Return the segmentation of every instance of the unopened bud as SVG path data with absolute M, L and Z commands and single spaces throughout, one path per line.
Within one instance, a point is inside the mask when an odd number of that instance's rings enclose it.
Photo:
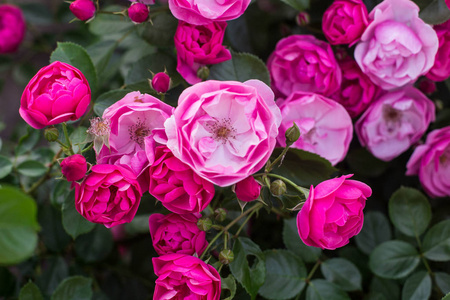
M 44 137 L 45 137 L 47 141 L 52 142 L 54 142 L 58 140 L 59 134 L 58 130 L 56 128 L 52 127 L 45 129 L 44 133 Z
M 77 18 L 82 21 L 86 21 L 94 17 L 95 16 L 96 8 L 94 3 L 90 0 L 76 0 L 70 4 L 69 8 L 76 18 Z
M 155 74 L 150 82 L 152 88 L 158 93 L 165 93 L 169 90 L 171 82 L 171 80 L 168 74 L 164 72 L 160 72 L 156 74 Z
M 221 251 L 219 255 L 219 260 L 222 264 L 226 265 L 229 264 L 234 261 L 234 254 L 232 250 L 228 249 L 225 249 Z
M 197 77 L 198 77 L 203 80 L 207 80 L 210 74 L 210 71 L 208 67 L 207 66 L 204 66 L 200 67 L 197 71 Z
M 285 133 L 286 140 L 286 144 L 290 146 L 291 145 L 299 139 L 300 135 L 300 131 L 296 123 L 293 123 L 293 126 L 287 129 Z
M 306 12 L 301 12 L 297 15 L 296 19 L 296 23 L 300 26 L 306 26 L 310 24 L 310 15 Z
M 222 208 L 219 208 L 215 210 L 214 215 L 215 213 L 215 218 L 218 222 L 222 222 L 226 219 L 227 213 L 227 211 L 226 210 Z
M 205 231 L 205 232 L 210 230 L 211 229 L 213 225 L 212 220 L 206 217 L 201 217 L 197 222 L 197 226 L 200 230 Z
M 148 20 L 149 14 L 149 10 L 148 6 L 142 3 L 135 2 L 128 9 L 128 15 L 131 20 L 132 21 L 136 24 L 139 24 L 144 22 Z
M 281 180 L 278 179 L 278 180 L 273 181 L 270 186 L 270 190 L 273 195 L 276 196 L 280 196 L 286 193 L 287 187 L 286 189 L 286 184 Z

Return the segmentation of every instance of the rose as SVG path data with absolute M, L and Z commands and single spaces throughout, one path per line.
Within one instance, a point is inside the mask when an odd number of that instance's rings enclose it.
M 216 269 L 210 265 L 208 265 L 197 257 L 190 256 L 183 254 L 169 254 L 159 257 L 154 257 L 152 260 L 155 274 L 158 276 L 154 293 L 153 299 L 157 300 L 162 299 L 188 299 L 211 300 L 219 300 L 221 291 L 221 281 L 220 276 Z
M 206 232 L 200 230 L 197 226 L 197 222 L 199 217 L 193 214 L 176 214 L 172 213 L 165 216 L 161 214 L 152 214 L 149 218 L 149 227 L 154 249 L 160 255 L 175 253 L 191 255 L 197 254 L 199 257 L 206 248 L 208 244 L 206 240 Z
M 75 16 L 77 18 L 82 21 L 85 21 L 90 19 L 94 17 L 96 10 L 95 4 L 90 0 L 77 0 L 73 2 L 72 2 L 69 7 L 71 11 Z
M 345 158 L 352 138 L 353 132 L 353 128 L 351 119 L 345 108 L 335 101 L 318 94 L 297 91 L 293 93 L 286 100 L 281 99 L 276 102 L 281 111 L 282 121 L 277 139 L 282 148 L 286 146 L 285 137 L 286 130 L 296 123 L 300 130 L 300 137 L 291 147 L 315 153 L 329 160 L 333 166 Z
M 199 68 L 206 65 L 215 64 L 231 59 L 231 53 L 222 44 L 227 23 L 225 22 L 214 22 L 207 25 L 201 26 L 192 25 L 188 23 L 180 21 L 177 28 L 174 39 L 175 45 L 177 52 L 177 70 L 188 83 L 193 84 L 203 81 L 196 75 Z
M 166 93 L 169 89 L 171 84 L 171 80 L 168 74 L 164 72 L 160 72 L 156 74 L 152 77 L 151 83 L 151 87 L 158 93 Z
M 368 24 L 368 15 L 367 8 L 361 0 L 335 0 L 325 12 L 323 16 L 322 27 L 325 36 L 330 43 L 334 45 L 341 44 L 352 44 L 358 41 L 366 28 Z
M 261 189 L 261 185 L 255 180 L 253 176 L 249 176 L 243 180 L 236 183 L 235 188 L 234 190 L 238 199 L 245 202 L 249 202 L 257 199 L 260 195 Z
M 25 21 L 24 17 L 20 8 L 16 6 L 7 4 L 0 4 L 0 54 L 9 53 L 15 52 L 18 48 L 22 41 L 25 35 L 26 27 Z
M 191 0 L 169 0 L 168 2 L 170 10 L 175 17 L 180 20 L 195 25 L 207 25 L 214 21 L 226 21 L 235 19 L 242 15 L 249 5 L 251 0 L 229 0 L 213 1 Z
M 450 126 L 448 126 L 440 129 L 434 130 L 428 134 L 425 144 L 417 146 L 407 164 L 407 168 L 406 175 L 414 175 L 418 174 L 421 183 L 425 191 L 432 197 L 441 197 L 450 196 Z
M 146 21 L 148 19 L 149 15 L 149 10 L 148 6 L 142 3 L 136 2 L 131 4 L 131 5 L 128 9 L 128 15 L 131 20 L 132 21 L 136 24 L 142 23 Z
M 272 80 L 272 86 L 276 93 L 287 96 L 296 91 L 314 92 L 326 95 L 329 95 L 337 91 L 342 80 L 342 74 L 334 55 L 330 45 L 323 41 L 317 39 L 311 35 L 292 35 L 281 40 L 277 43 L 275 51 L 270 56 L 267 64 Z
M 372 192 L 370 187 L 361 182 L 353 180 L 347 180 L 353 175 L 345 175 L 340 177 L 325 181 L 319 184 L 315 188 L 311 186 L 309 195 L 301 210 L 297 216 L 297 226 L 300 237 L 306 245 L 333 250 L 347 244 L 350 238 L 358 234 L 362 228 L 364 219 L 363 211 L 367 198 L 370 197 Z
M 85 175 L 87 171 L 87 163 L 85 157 L 79 154 L 75 154 L 68 157 L 61 161 L 61 171 L 68 181 L 76 181 L 82 179 Z
M 40 69 L 36 75 L 29 81 L 22 95 L 19 112 L 21 116 L 28 124 L 34 128 L 39 129 L 71 120 L 77 120 L 85 113 L 90 103 L 91 95 L 91 91 L 88 83 L 85 77 L 76 67 L 57 61 L 49 65 Z
M 75 207 L 80 214 L 90 222 L 102 224 L 107 228 L 132 221 L 138 208 L 142 194 L 135 175 L 130 171 L 122 166 L 103 164 L 93 165 L 90 172 L 81 183 L 75 185 Z
M 421 75 L 426 74 L 433 65 L 439 42 L 436 33 L 433 28 L 422 21 L 418 16 L 419 10 L 418 6 L 409 0 L 385 0 L 375 7 L 368 16 L 371 22 L 363 34 L 355 50 L 355 59 L 362 70 L 377 85 L 386 90 L 397 88 L 412 83 Z
M 177 158 L 189 166 L 200 176 L 219 186 L 228 186 L 242 180 L 262 168 L 270 156 L 275 146 L 278 130 L 281 120 L 280 112 L 274 101 L 274 94 L 267 85 L 258 80 L 250 80 L 243 83 L 234 81 L 207 81 L 199 83 L 184 90 L 178 99 L 178 105 L 173 114 L 164 124 L 168 138 L 167 146 Z
M 366 147 L 375 157 L 388 162 L 408 149 L 413 144 L 419 140 L 435 117 L 435 107 L 432 101 L 415 88 L 409 86 L 396 91 L 388 92 L 380 97 L 372 104 L 355 124 L 356 133 L 362 146 Z
M 439 45 L 434 64 L 426 75 L 430 79 L 436 81 L 443 81 L 450 76 L 450 20 L 442 24 L 434 26 L 434 31 L 435 29 L 439 41 Z

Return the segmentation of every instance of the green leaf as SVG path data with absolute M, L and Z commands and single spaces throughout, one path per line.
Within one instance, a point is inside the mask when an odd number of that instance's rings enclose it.
M 100 261 L 104 259 L 108 256 L 111 251 L 113 247 L 113 240 L 112 236 L 111 231 L 107 229 L 102 225 L 97 225 L 94 230 L 88 233 L 77 238 L 75 242 L 75 251 L 80 259 L 88 263 Z
M 19 300 L 42 300 L 44 299 L 40 290 L 33 282 L 29 281 L 26 285 L 21 288 L 19 296 Z
M 440 272 L 435 272 L 435 278 L 437 286 L 439 287 L 444 294 L 449 293 L 450 293 L 450 276 L 448 273 Z
M 26 259 L 32 255 L 36 247 L 38 238 L 36 232 L 39 228 L 37 221 L 37 213 L 36 204 L 34 200 L 20 191 L 12 187 L 0 186 L 0 264 L 6 264 L 6 265 L 18 263 Z
M 265 262 L 265 257 L 259 246 L 249 239 L 240 237 L 236 240 L 233 249 L 235 259 L 229 266 L 233 275 L 242 285 L 251 296 L 251 300 L 255 299 L 259 289 L 264 284 L 266 271 Z M 252 266 L 250 266 L 247 258 L 250 254 L 256 258 Z
M 113 104 L 121 99 L 127 94 L 133 91 L 126 89 L 118 89 L 120 90 L 115 90 L 109 91 L 100 95 L 95 102 L 94 107 L 94 111 L 96 115 L 101 117 L 103 114 L 104 110 Z
M 430 4 L 420 11 L 419 17 L 425 22 L 432 25 L 444 23 L 446 21 L 450 18 L 450 11 L 444 0 L 433 0 Z
M 349 153 L 347 154 L 346 159 L 352 170 L 359 175 L 372 178 L 377 177 L 381 175 L 386 171 L 389 166 L 389 162 L 386 162 L 378 159 L 369 152 L 364 148 L 358 148 L 356 149 L 350 149 Z
M 232 300 L 234 297 L 236 293 L 236 282 L 233 276 L 231 274 L 226 278 L 221 278 L 221 284 L 222 294 L 224 290 L 229 290 L 230 292 L 230 296 L 226 298 L 223 299 L 226 300 Z
M 26 21 L 31 24 L 36 25 L 49 25 L 53 24 L 53 16 L 51 12 L 48 7 L 43 3 L 27 3 L 25 4 L 21 4 L 20 6 L 24 15 Z
M 449 293 L 445 295 L 441 300 L 450 300 L 450 293 Z
M 287 249 L 291 251 L 303 259 L 306 263 L 312 263 L 316 262 L 319 258 L 322 252 L 323 251 L 319 248 L 305 245 L 299 236 L 296 223 L 296 217 L 291 219 L 284 219 L 284 223 L 282 235 L 283 237 L 283 241 Z
M 350 299 L 346 292 L 342 290 L 336 285 L 332 283 L 322 279 L 313 279 L 309 284 L 306 294 L 306 300 L 331 300 L 329 299 L 338 300 L 350 300 Z
M 321 269 L 322 273 L 327 280 L 334 283 L 344 290 L 349 291 L 362 290 L 362 278 L 361 274 L 358 269 L 354 264 L 347 260 L 343 258 L 334 258 L 327 260 L 321 264 Z
M 267 68 L 265 64 L 261 59 L 256 56 L 252 54 L 246 53 L 238 53 L 232 52 L 232 59 L 215 65 L 211 66 L 210 71 L 210 75 L 209 79 L 225 81 L 231 80 L 243 82 L 252 79 L 258 79 L 270 86 L 270 75 Z
M 268 299 L 289 299 L 299 294 L 304 288 L 306 284 L 305 279 L 307 275 L 306 267 L 300 258 L 287 250 L 267 250 L 265 252 L 266 270 L 265 281 L 259 290 L 259 294 Z
M 429 299 L 431 294 L 432 284 L 431 278 L 426 271 L 421 271 L 416 273 L 415 273 L 408 278 L 405 283 L 403 287 L 402 294 L 402 300 L 418 300 Z
M 75 128 L 73 132 L 70 134 L 70 138 L 72 145 L 72 146 L 74 153 L 81 153 L 81 150 L 85 148 L 87 145 L 86 141 L 87 139 L 87 128 L 83 126 L 78 126 L 80 127 Z
M 400 289 L 399 284 L 395 281 L 377 277 L 378 276 L 374 276 L 370 284 L 370 294 L 373 295 L 379 295 L 378 299 L 387 300 L 398 300 L 400 297 Z
M 45 268 L 41 275 L 37 279 L 36 283 L 40 288 L 46 298 L 49 298 L 53 292 L 58 286 L 69 274 L 69 269 L 63 257 L 57 256 L 44 261 Z
M 397 279 L 405 277 L 415 270 L 420 261 L 419 253 L 417 251 L 413 246 L 403 241 L 394 240 L 392 241 L 388 241 L 381 244 L 374 249 L 370 256 L 369 262 L 369 266 L 373 273 L 381 277 L 391 279 Z
M 55 180 L 55 181 L 52 185 L 51 184 L 52 188 L 50 195 L 50 203 L 56 207 L 62 207 L 63 204 L 67 196 L 70 192 L 70 185 L 72 184 L 65 180 Z
M 301 11 L 302 11 L 309 8 L 310 6 L 310 0 L 280 0 L 283 2 L 289 5 L 295 9 Z
M 91 287 L 92 283 L 92 279 L 79 276 L 74 276 L 66 279 L 60 284 L 52 295 L 51 300 L 90 300 L 92 297 L 92 289 Z
M 413 188 L 401 187 L 392 196 L 389 201 L 389 216 L 395 227 L 401 232 L 408 236 L 414 237 L 415 236 L 420 236 L 427 228 L 431 219 L 431 207 L 426 197 L 419 191 Z
M 146 23 L 138 29 L 142 29 L 142 38 L 152 45 L 163 47 L 173 47 L 174 43 L 174 38 L 176 30 L 178 26 L 178 20 L 169 13 L 163 13 L 152 16 L 152 23 Z
M 122 16 L 117 15 L 105 14 L 97 14 L 95 18 L 89 23 L 89 31 L 94 34 L 100 36 L 105 37 L 105 36 L 119 33 L 123 33 L 128 30 L 132 30 L 135 26 L 132 22 Z M 102 10 L 111 12 L 124 10 L 122 6 L 108 6 L 106 7 L 102 7 Z
M 364 219 L 364 224 L 362 229 L 360 233 L 355 237 L 355 241 L 358 248 L 364 253 L 368 255 L 371 253 L 376 246 L 391 239 L 392 237 L 391 229 L 388 220 L 384 214 L 379 212 L 372 211 L 365 214 Z
M 100 41 L 87 47 L 86 50 L 92 61 L 96 69 L 98 76 L 104 72 L 107 65 L 111 58 L 111 57 L 118 45 L 118 42 L 110 40 L 103 40 L 105 41 Z
M 75 195 L 73 189 L 69 195 L 66 198 L 63 204 L 62 209 L 62 223 L 65 230 L 73 239 L 77 238 L 81 234 L 87 233 L 93 230 L 95 226 L 95 224 L 88 221 L 76 210 L 75 205 Z
M 21 137 L 18 145 L 15 149 L 15 155 L 18 156 L 22 155 L 29 151 L 39 142 L 40 138 L 40 131 L 30 127 L 28 127 L 27 130 L 27 134 Z
M 52 206 L 48 205 L 43 205 L 39 207 L 38 216 L 39 222 L 42 228 L 41 234 L 42 240 L 47 248 L 55 252 L 59 252 L 63 250 L 71 240 L 71 238 L 64 230 L 62 226 L 61 219 L 61 212 L 57 209 Z
M 8 157 L 2 156 L 0 154 L 0 179 L 4 178 L 5 177 L 11 173 L 13 166 L 12 162 L 11 161 Z
M 38 161 L 29 160 L 23 162 L 19 165 L 17 167 L 17 171 L 22 175 L 30 177 L 36 177 L 44 175 L 47 171 L 47 167 L 40 162 Z
M 93 64 L 91 59 L 85 49 L 79 45 L 69 42 L 58 42 L 57 47 L 52 53 L 50 58 L 50 62 L 60 61 L 68 64 L 80 70 L 86 78 L 93 94 L 95 93 L 97 86 L 97 75 L 96 70 Z
M 423 242 L 423 246 L 424 256 L 429 259 L 435 261 L 450 261 L 450 220 L 445 220 L 433 226 L 425 235 Z

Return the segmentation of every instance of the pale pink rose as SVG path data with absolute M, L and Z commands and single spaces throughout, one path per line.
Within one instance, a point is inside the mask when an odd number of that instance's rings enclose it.
M 399 90 L 386 93 L 380 97 L 372 104 L 355 124 L 356 133 L 362 146 L 364 146 L 376 157 L 385 161 L 390 161 L 405 151 L 412 145 L 418 141 L 425 132 L 429 125 L 435 118 L 435 107 L 432 101 L 428 99 L 425 95 L 415 88 L 410 85 Z
M 332 250 L 348 244 L 350 238 L 356 235 L 361 231 L 364 220 L 363 210 L 365 206 L 367 198 L 371 196 L 372 192 L 371 188 L 367 185 L 361 182 L 353 180 L 347 180 L 353 175 L 345 175 L 338 178 L 327 180 L 319 184 L 315 188 L 311 186 L 309 195 L 301 210 L 297 216 L 297 226 L 300 237 L 306 245 Z
M 300 130 L 300 137 L 291 147 L 311 152 L 319 155 L 330 161 L 333 166 L 344 159 L 347 153 L 353 134 L 353 127 L 351 119 L 344 107 L 335 101 L 318 94 L 303 92 L 295 92 L 287 98 L 278 100 L 276 104 L 280 107 L 282 118 L 282 123 L 279 130 L 279 134 L 277 138 L 278 142 L 282 147 L 286 147 L 285 138 L 285 134 L 286 130 L 296 123 Z
M 219 274 L 215 268 L 196 257 L 183 254 L 170 254 L 153 258 L 152 260 L 155 273 L 158 277 L 153 297 L 154 300 L 170 299 L 183 300 L 181 299 L 192 300 L 219 300 L 221 291 L 221 279 Z
M 213 184 L 197 175 L 190 167 L 179 160 L 172 153 L 166 146 L 158 146 L 155 152 L 155 159 L 149 170 L 149 175 L 150 179 L 149 186 L 149 193 L 162 203 L 164 207 L 173 212 L 181 214 L 186 213 L 198 213 L 204 210 L 211 201 L 215 193 L 215 189 Z
M 406 175 L 418 175 L 421 183 L 425 191 L 432 197 L 443 197 L 450 196 L 450 126 L 448 126 L 440 129 L 434 130 L 428 134 L 425 144 L 417 146 L 407 164 L 407 168 Z
M 365 4 L 360 0 L 336 0 L 331 5 L 324 13 L 322 21 L 322 28 L 325 36 L 330 43 L 334 45 L 341 44 L 352 44 L 358 41 L 366 28 L 368 24 L 368 13 Z
M 369 18 L 371 22 L 361 37 L 361 42 L 357 44 L 355 51 L 355 59 L 362 70 L 372 81 L 383 89 L 390 90 L 415 82 L 418 77 L 427 73 L 433 65 L 439 42 L 436 33 L 431 26 L 423 22 L 418 16 L 419 8 L 415 3 L 409 0 L 384 0 L 371 11 Z
M 80 214 L 90 222 L 102 224 L 109 228 L 121 224 L 131 222 L 137 211 L 142 194 L 136 176 L 129 170 L 121 166 L 103 164 L 93 165 L 90 172 L 80 184 L 75 184 L 75 207 Z
M 201 214 L 178 214 L 172 213 L 167 215 L 159 214 L 152 214 L 149 218 L 149 227 L 154 249 L 160 255 L 162 255 L 174 253 L 201 256 L 208 244 L 206 240 L 206 232 L 200 230 L 197 226 L 197 222 Z
M 437 34 L 439 41 L 439 47 L 436 55 L 434 64 L 430 70 L 425 76 L 430 79 L 436 81 L 443 81 L 449 77 L 450 77 L 450 20 L 444 23 L 433 27 Z
M 256 200 L 260 195 L 261 189 L 261 184 L 260 184 L 255 180 L 253 176 L 249 176 L 243 180 L 236 183 L 235 188 L 234 190 L 238 199 L 245 202 L 248 202 Z
M 18 48 L 24 38 L 26 29 L 26 25 L 24 17 L 22 12 L 20 8 L 16 6 L 8 4 L 0 4 L 0 54 L 9 53 L 15 52 Z
M 198 69 L 203 66 L 219 63 L 231 59 L 231 53 L 222 44 L 227 23 L 225 22 L 214 22 L 207 25 L 194 25 L 180 21 L 177 28 L 174 38 L 175 47 L 177 51 L 177 70 L 184 79 L 190 84 L 194 84 L 202 81 L 197 74 Z
M 323 94 L 328 96 L 337 91 L 342 81 L 342 74 L 334 55 L 331 47 L 327 42 L 321 41 L 310 35 L 292 35 L 281 40 L 277 43 L 275 51 L 270 56 L 267 64 L 272 80 L 272 87 L 275 92 L 287 97 L 293 92 L 298 91 L 313 92 Z
M 274 94 L 268 86 L 259 80 L 250 80 L 243 83 L 232 81 L 205 81 L 185 89 L 179 98 L 178 105 L 173 114 L 165 123 L 165 127 L 168 139 L 167 146 L 177 158 L 189 166 L 200 176 L 219 186 L 228 186 L 242 180 L 262 168 L 269 158 L 276 144 L 276 138 L 281 120 L 280 112 L 274 101 Z
M 76 67 L 57 61 L 49 65 L 40 69 L 36 75 L 32 78 L 25 88 L 21 98 L 21 103 L 19 111 L 22 118 L 31 126 L 36 129 L 41 129 L 47 126 L 58 124 L 68 121 L 73 121 L 79 119 L 86 111 L 90 103 L 91 97 L 91 91 L 88 83 L 85 77 Z
M 84 156 L 80 154 L 77 154 L 67 157 L 61 161 L 60 165 L 61 167 L 61 171 L 64 177 L 69 181 L 76 181 L 82 179 L 85 175 L 87 171 L 87 164 L 86 160 Z
M 180 20 L 195 25 L 204 25 L 209 24 L 214 21 L 226 21 L 235 19 L 242 15 L 249 5 L 251 0 L 222 0 L 218 1 L 192 0 L 169 0 L 168 2 L 170 10 L 175 17 Z
M 82 21 L 85 21 L 90 19 L 93 18 L 96 12 L 96 8 L 95 5 L 92 0 L 75 0 L 75 1 L 71 3 L 69 7 L 71 11 L 74 15 L 77 18 Z

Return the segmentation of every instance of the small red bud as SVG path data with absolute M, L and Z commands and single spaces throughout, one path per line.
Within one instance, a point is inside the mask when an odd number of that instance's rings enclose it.
M 149 9 L 147 5 L 140 3 L 136 2 L 131 5 L 128 10 L 128 15 L 131 20 L 135 23 L 137 24 L 145 22 L 148 19 L 149 15 Z
M 170 86 L 170 78 L 168 74 L 164 72 L 159 72 L 153 76 L 151 83 L 152 88 L 158 93 L 165 93 L 169 90 Z
M 296 23 L 300 26 L 306 26 L 310 24 L 310 15 L 306 12 L 301 12 L 297 15 L 296 19 Z
M 95 4 L 90 0 L 77 0 L 73 2 L 72 2 L 69 7 L 71 11 L 75 16 L 77 18 L 82 21 L 85 21 L 90 19 L 94 17 L 96 10 Z

